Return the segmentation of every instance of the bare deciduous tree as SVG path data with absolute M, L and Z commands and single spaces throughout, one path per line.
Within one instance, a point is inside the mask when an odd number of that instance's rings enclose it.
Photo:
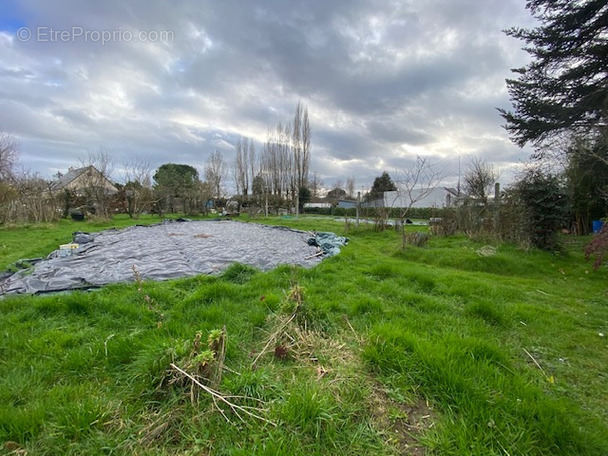
M 345 189 L 348 197 L 350 198 L 354 198 L 355 196 L 355 177 L 353 176 L 348 176 L 346 180 L 346 187 Z
M 151 173 L 152 169 L 149 161 L 140 156 L 136 156 L 126 161 L 123 165 L 125 185 L 124 192 L 125 210 L 131 218 L 138 218 L 141 213 L 151 208 L 154 201 L 153 194 Z
M 234 175 L 237 193 L 246 197 L 252 192 L 250 192 L 253 180 L 256 174 L 256 164 L 255 145 L 253 139 L 249 138 L 240 138 L 235 145 L 235 150 L 236 154 L 234 168 Z
M 264 181 L 263 186 L 269 194 L 276 196 L 275 200 L 280 204 L 286 197 L 293 205 L 301 188 L 308 186 L 308 179 L 310 163 L 311 133 L 307 109 L 302 107 L 301 103 L 298 103 L 293 121 L 284 126 L 280 121 L 274 129 L 269 128 L 266 142 L 258 161 L 249 160 L 251 166 L 255 163 L 259 163 L 259 170 L 250 174 L 251 181 L 258 176 Z
M 495 184 L 498 178 L 498 174 L 495 170 L 493 166 L 489 164 L 484 160 L 474 156 L 471 160 L 463 177 L 464 191 L 471 197 L 478 199 L 483 206 L 487 205 L 488 197 L 492 192 Z
M 114 163 L 111 151 L 103 147 L 99 147 L 96 151 L 87 153 L 78 159 L 82 167 L 92 167 L 98 172 L 87 172 L 87 186 L 85 189 L 85 195 L 89 203 L 95 210 L 97 216 L 106 218 L 110 216 L 109 208 L 112 195 L 111 184 L 112 175 L 114 168 Z
M 213 197 L 220 199 L 222 197 L 224 192 L 223 186 L 228 175 L 228 166 L 224 159 L 223 154 L 217 149 L 212 153 L 210 154 L 206 162 L 204 172 L 205 176 L 205 180 L 211 187 L 213 191 Z
M 253 194 L 253 180 L 257 174 L 258 166 L 256 160 L 256 150 L 255 145 L 253 139 L 250 139 L 249 144 L 247 155 L 248 155 L 249 171 L 248 170 L 249 175 L 248 178 L 250 185 L 251 189 L 250 189 Z
M 319 198 L 325 186 L 323 181 L 317 172 L 313 172 L 310 177 L 309 184 L 311 192 L 311 196 L 314 198 Z
M 260 161 L 260 173 L 264 179 L 264 184 L 268 192 L 281 198 L 295 189 L 296 182 L 293 170 L 293 159 L 291 145 L 291 130 L 290 126 L 279 123 L 275 130 L 269 130 L 268 135 Z
M 307 107 L 303 108 L 301 102 L 298 102 L 294 116 L 292 131 L 292 144 L 294 164 L 295 190 L 308 185 L 308 178 L 310 162 L 311 132 Z
M 427 157 L 417 156 L 415 162 L 411 167 L 396 171 L 394 174 L 396 177 L 395 181 L 397 188 L 396 196 L 401 200 L 399 216 L 402 232 L 402 244 L 404 248 L 406 244 L 406 235 L 405 230 L 406 220 L 411 210 L 414 205 L 428 196 L 436 189 L 445 177 L 445 171 L 441 170 L 437 170 L 435 165 L 431 163 Z
M 32 222 L 49 222 L 57 220 L 61 216 L 61 212 L 58 206 L 57 198 L 51 190 L 51 183 L 43 179 L 38 175 L 24 171 L 12 176 L 10 184 L 0 181 L 0 223 L 9 222 L 17 223 Z
M 152 187 L 152 178 L 151 176 L 152 168 L 149 161 L 141 156 L 135 156 L 123 162 L 124 170 L 124 174 L 125 182 L 135 182 L 143 186 Z
M 236 141 L 235 148 L 234 177 L 237 194 L 246 196 L 248 192 L 248 168 L 249 170 L 248 161 L 248 140 L 245 138 L 241 138 Z
M 292 131 L 292 145 L 294 164 L 294 173 L 293 171 L 294 183 L 291 190 L 295 190 L 301 186 L 303 177 L 303 158 L 302 135 L 302 121 L 303 111 L 301 103 L 298 102 L 294 115 Z
M 305 186 L 308 184 L 309 172 L 311 156 L 311 129 L 309 121 L 308 109 L 306 107 L 304 110 L 302 126 L 302 167 L 301 165 L 302 172 L 300 186 Z
M 4 131 L 0 130 L 0 181 L 11 181 L 15 176 L 15 170 L 18 159 L 18 141 L 13 135 Z
M 344 183 L 342 179 L 337 179 L 334 183 L 333 187 L 332 185 L 332 190 L 339 189 L 343 189 L 344 187 Z

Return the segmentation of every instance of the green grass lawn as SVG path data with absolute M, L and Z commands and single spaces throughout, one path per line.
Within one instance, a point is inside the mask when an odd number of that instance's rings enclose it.
M 463 236 L 432 237 L 426 247 L 401 249 L 400 233 L 353 227 L 325 218 L 304 217 L 258 220 L 308 230 L 331 231 L 351 238 L 341 254 L 310 270 L 284 266 L 266 274 L 238 264 L 218 276 L 205 276 L 159 283 L 114 284 L 97 291 L 37 296 L 11 296 L 0 300 L 0 454 L 200 454 L 493 455 L 608 455 L 608 293 L 607 268 L 594 272 L 581 253 L 587 239 L 565 238 L 566 254 L 556 255 L 494 243 L 495 252 Z M 42 256 L 71 240 L 71 233 L 159 221 L 151 217 L 136 222 L 119 218 L 106 223 L 64 221 L 53 225 L 0 228 L 0 269 L 20 259 Z M 197 387 L 170 364 L 192 373 L 214 364 L 196 354 L 197 332 L 205 347 L 209 332 L 226 326 L 227 339 L 223 374 L 216 388 L 232 405 L 253 408 L 235 409 Z

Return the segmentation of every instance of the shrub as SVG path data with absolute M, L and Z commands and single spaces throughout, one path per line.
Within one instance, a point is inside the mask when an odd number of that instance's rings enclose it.
M 594 270 L 598 270 L 604 261 L 605 257 L 608 252 L 608 224 L 604 224 L 600 232 L 594 236 L 592 240 L 586 245 L 584 251 L 586 260 L 589 260 L 592 256 L 596 258 L 593 265 Z
M 403 238 L 404 244 L 411 245 L 418 247 L 422 247 L 428 243 L 429 237 L 429 233 L 418 232 L 404 233 Z
M 552 251 L 559 250 L 558 230 L 563 223 L 566 206 L 566 197 L 556 176 L 546 173 L 536 167 L 526 171 L 520 179 L 513 187 L 512 191 L 522 212 L 521 227 L 532 246 L 544 250 Z

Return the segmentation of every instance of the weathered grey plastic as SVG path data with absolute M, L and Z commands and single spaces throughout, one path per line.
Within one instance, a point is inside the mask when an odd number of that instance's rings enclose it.
M 281 264 L 288 264 L 312 267 L 321 261 L 319 248 L 308 243 L 314 234 L 282 227 L 276 227 L 227 220 L 223 221 L 195 221 L 164 223 L 151 226 L 136 226 L 120 230 L 108 230 L 95 235 L 91 241 L 81 245 L 75 255 L 63 257 L 56 250 L 46 259 L 35 264 L 32 269 L 18 272 L 9 277 L 0 280 L 0 294 L 51 292 L 100 286 L 110 283 L 134 281 L 134 266 L 142 279 L 163 280 L 220 272 L 234 262 L 250 265 L 262 270 L 269 270 Z M 347 241 L 342 237 L 342 245 Z

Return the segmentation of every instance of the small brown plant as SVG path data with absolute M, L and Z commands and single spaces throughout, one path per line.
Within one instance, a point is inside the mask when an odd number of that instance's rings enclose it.
M 604 262 L 605 258 L 608 253 L 608 223 L 605 223 L 599 233 L 595 234 L 592 240 L 584 248 L 585 259 L 589 260 L 594 257 L 593 269 L 598 270 Z
M 428 233 L 418 232 L 414 232 L 410 233 L 404 233 L 403 238 L 403 245 L 412 245 L 418 247 L 422 247 L 427 244 L 430 237 Z
M 277 359 L 284 360 L 285 360 L 289 358 L 289 348 L 284 344 L 280 344 L 275 347 L 274 354 L 274 355 Z
M 134 276 L 135 282 L 137 286 L 137 291 L 144 296 L 144 302 L 146 303 L 148 310 L 156 315 L 157 319 L 157 327 L 160 328 L 161 327 L 164 316 L 157 303 L 150 297 L 148 293 L 145 293 L 143 285 L 145 284 L 136 266 L 134 264 L 131 269 L 132 269 Z
M 299 314 L 303 305 L 304 293 L 304 289 L 295 283 L 287 294 L 287 303 L 295 303 L 295 308 L 289 318 L 288 317 L 285 321 L 284 318 L 279 318 L 279 326 L 277 330 L 273 332 L 262 350 L 254 359 L 251 365 L 252 368 L 255 368 L 257 362 L 268 350 L 273 344 L 283 336 L 284 330 Z M 280 359 L 281 353 L 281 349 L 279 349 L 279 354 L 277 357 L 277 352 L 275 348 L 275 356 Z M 280 342 L 276 347 L 282 345 Z

